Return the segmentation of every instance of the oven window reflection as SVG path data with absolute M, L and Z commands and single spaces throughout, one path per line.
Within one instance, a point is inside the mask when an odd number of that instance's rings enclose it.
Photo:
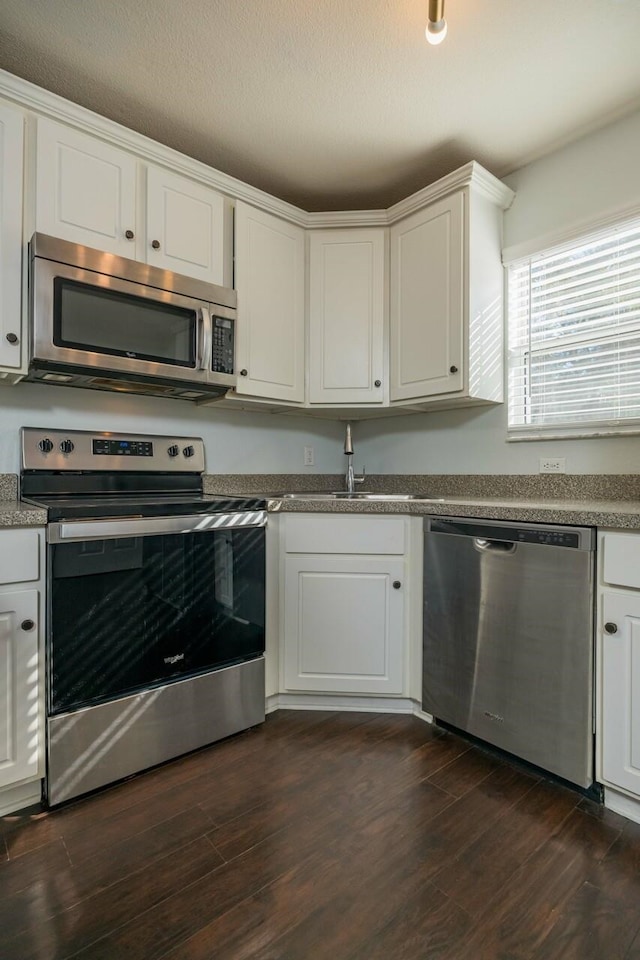
M 49 637 L 50 710 L 53 714 L 115 698 L 159 684 L 251 659 L 264 653 L 265 596 L 264 528 L 257 528 L 60 544 L 52 546 L 52 601 Z

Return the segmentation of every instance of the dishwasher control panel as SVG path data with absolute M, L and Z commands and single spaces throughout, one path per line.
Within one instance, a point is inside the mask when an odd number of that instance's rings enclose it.
M 484 521 L 475 519 L 435 517 L 427 519 L 427 526 L 430 533 L 467 537 L 477 541 L 492 542 L 533 544 L 582 550 L 593 550 L 593 532 L 587 528 L 581 528 L 548 524 L 524 524 L 499 521 Z
M 517 542 L 538 543 L 549 545 L 567 547 L 578 548 L 580 544 L 580 539 L 578 533 L 565 532 L 561 532 L 553 530 L 541 530 L 517 529 Z

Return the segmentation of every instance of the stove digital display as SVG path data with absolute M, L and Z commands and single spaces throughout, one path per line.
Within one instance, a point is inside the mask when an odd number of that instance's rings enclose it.
M 127 456 L 148 457 L 153 456 L 153 443 L 149 441 L 98 439 L 94 438 L 92 442 L 93 454 L 114 456 L 123 455 Z

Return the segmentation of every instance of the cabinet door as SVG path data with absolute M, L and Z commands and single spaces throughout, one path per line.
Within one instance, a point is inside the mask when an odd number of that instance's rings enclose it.
M 33 590 L 0 594 L 0 788 L 38 775 L 40 751 L 40 674 L 38 658 L 38 592 Z
M 38 231 L 63 239 L 134 259 L 136 255 L 134 235 L 136 220 L 136 158 L 95 138 L 46 119 L 39 119 L 37 130 L 37 173 L 36 226 Z M 132 238 L 127 239 L 127 230 Z
M 212 190 L 186 178 L 155 167 L 149 167 L 147 171 L 146 238 L 146 261 L 151 265 L 213 283 L 223 285 L 224 197 Z
M 386 286 L 385 232 L 383 228 L 355 230 L 336 230 L 313 232 L 310 237 L 310 316 L 309 399 L 311 403 L 382 403 L 384 396 L 384 345 Z
M 21 310 L 21 291 L 23 160 L 24 121 L 22 115 L 17 111 L 3 105 L 0 108 L 0 366 L 12 370 L 20 368 L 22 351 Z
M 238 201 L 235 210 L 235 282 L 238 298 L 237 342 L 238 393 L 301 403 L 304 399 L 304 230 Z
M 617 625 L 617 631 L 611 635 L 603 631 L 602 637 L 603 691 L 602 745 L 603 775 L 604 780 L 640 796 L 640 595 L 604 592 L 602 606 L 603 622 Z
M 284 686 L 288 690 L 381 694 L 401 694 L 403 689 L 404 609 L 404 560 L 387 558 L 289 556 L 285 562 L 284 645 Z M 400 583 L 400 589 L 393 588 L 394 582 Z
M 460 192 L 438 202 L 392 226 L 390 237 L 391 247 L 390 302 L 391 400 L 412 399 L 460 391 L 464 383 L 463 370 L 464 251 L 463 240 L 464 212 L 464 193 Z

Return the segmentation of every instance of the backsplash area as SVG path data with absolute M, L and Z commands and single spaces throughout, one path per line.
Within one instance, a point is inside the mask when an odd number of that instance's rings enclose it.
M 17 498 L 18 483 L 17 482 L 17 476 L 13 474 L 0 474 L 0 500 L 13 500 Z

